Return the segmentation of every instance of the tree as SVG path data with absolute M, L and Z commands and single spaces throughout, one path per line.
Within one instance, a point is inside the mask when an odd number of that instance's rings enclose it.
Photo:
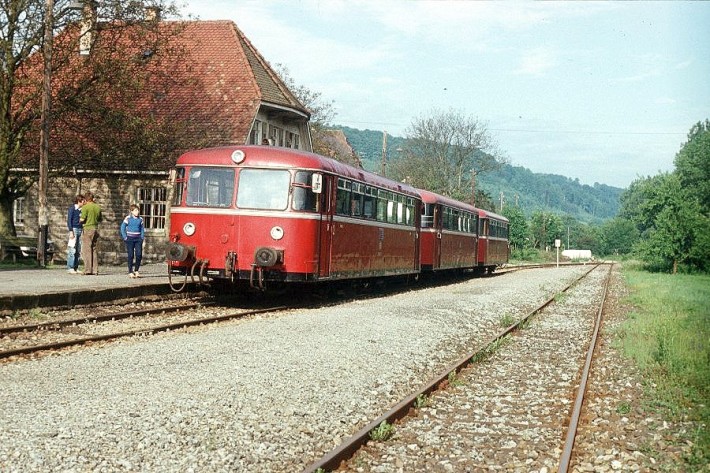
M 600 245 L 598 253 L 602 255 L 625 255 L 630 254 L 639 237 L 639 233 L 632 221 L 624 218 L 617 217 L 603 223 L 599 229 Z
M 511 249 L 513 252 L 527 248 L 529 243 L 529 228 L 524 213 L 520 208 L 511 206 L 505 206 L 502 213 L 509 221 L 509 236 Z
M 485 125 L 476 118 L 464 116 L 461 112 L 451 110 L 444 112 L 434 110 L 429 117 L 415 118 L 406 131 L 407 139 L 399 156 L 390 163 L 391 178 L 405 181 L 413 186 L 427 189 L 460 200 L 471 201 L 471 182 L 475 175 L 495 169 L 505 160 Z
M 634 181 L 627 192 L 622 195 L 621 217 L 627 218 L 635 224 L 641 235 L 641 239 L 635 246 L 635 251 L 648 265 L 654 269 L 676 273 L 681 265 L 707 270 L 710 253 L 709 239 L 707 235 L 710 231 L 710 219 L 701 212 L 701 206 L 696 196 L 690 194 L 689 190 L 683 187 L 678 173 L 663 173 L 653 177 L 645 178 Z
M 710 216 L 710 119 L 703 122 L 699 122 L 692 127 L 688 135 L 688 140 L 677 154 L 675 158 L 675 166 L 682 186 L 698 199 L 702 211 L 706 216 Z
M 340 157 L 341 152 L 332 143 L 332 137 L 329 133 L 329 129 L 336 114 L 334 107 L 334 101 L 328 101 L 323 98 L 322 93 L 313 91 L 305 86 L 297 83 L 290 74 L 289 69 L 284 64 L 276 64 L 275 69 L 280 78 L 297 99 L 311 112 L 311 116 L 309 120 L 313 149 L 314 152 L 325 156 L 333 156 L 334 158 L 348 163 L 352 162 L 351 157 Z
M 67 9 L 70 0 L 57 0 L 53 14 L 55 32 L 51 67 L 53 75 L 50 144 L 50 170 L 85 163 L 87 156 L 102 157 L 112 163 L 116 160 L 115 141 L 101 142 L 101 138 L 115 137 L 123 143 L 134 142 L 143 143 L 139 152 L 130 154 L 131 158 L 143 163 L 155 157 L 156 149 L 165 149 L 165 142 L 160 140 L 144 140 L 151 130 L 156 130 L 149 118 L 136 119 L 135 106 L 121 94 L 128 83 L 139 89 L 150 73 L 139 71 L 137 55 L 124 49 L 129 45 L 150 56 L 170 57 L 173 52 L 167 46 L 166 38 L 177 33 L 155 21 L 146 21 L 145 14 L 147 4 L 133 0 L 119 0 L 98 4 L 87 0 L 83 13 Z M 40 50 L 44 42 L 45 0 L 7 0 L 0 3 L 0 53 L 4 59 L 0 62 L 0 234 L 15 234 L 12 218 L 12 202 L 25 194 L 37 177 L 9 173 L 13 167 L 36 167 L 43 65 Z M 155 0 L 149 5 L 167 14 L 176 14 L 176 7 L 167 1 Z M 102 53 L 79 56 L 80 43 Z M 87 129 L 92 129 L 95 140 L 87 142 Z M 111 125 L 109 134 L 100 124 Z M 135 140 L 136 133 L 141 134 L 141 141 Z
M 532 240 L 532 246 L 546 251 L 554 246 L 555 239 L 561 239 L 563 234 L 563 223 L 561 218 L 557 215 L 547 212 L 537 211 L 532 214 L 529 227 Z

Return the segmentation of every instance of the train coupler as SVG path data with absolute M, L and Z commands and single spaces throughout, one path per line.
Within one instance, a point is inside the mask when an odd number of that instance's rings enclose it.
M 263 268 L 254 262 L 251 267 L 249 282 L 250 282 L 250 287 L 264 291 L 265 289 L 263 274 Z M 256 278 L 256 285 L 255 282 L 255 276 Z

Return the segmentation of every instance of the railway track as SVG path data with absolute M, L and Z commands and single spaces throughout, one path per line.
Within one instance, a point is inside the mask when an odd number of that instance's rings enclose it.
M 0 325 L 0 360 L 7 359 L 23 355 L 28 355 L 97 342 L 180 329 L 196 325 L 207 324 L 260 313 L 287 309 L 286 304 L 260 310 L 230 313 L 225 315 L 198 317 L 190 317 L 187 313 L 192 310 L 202 309 L 217 304 L 210 299 L 190 303 L 129 310 L 111 311 L 107 313 L 64 317 L 53 320 L 12 325 Z M 115 331 L 111 331 L 110 325 L 127 320 L 147 320 L 138 328 L 129 328 Z M 541 268 L 545 265 L 530 265 L 526 266 L 514 266 L 488 276 L 502 275 L 507 272 L 525 269 Z M 170 319 L 177 319 L 173 322 L 158 324 L 155 319 Z M 434 281 L 434 284 L 446 284 L 447 279 Z M 455 276 L 452 280 L 460 280 L 462 276 Z
M 146 335 L 230 320 L 264 313 L 281 311 L 291 308 L 283 305 L 250 310 L 246 309 L 219 314 L 220 308 L 209 309 L 213 302 L 198 302 L 173 306 L 111 312 L 106 314 L 69 318 L 60 320 L 0 327 L 0 360 L 46 352 L 69 347 L 141 335 Z M 132 319 L 132 323 L 121 324 L 128 319 Z
M 482 349 L 472 351 L 397 404 L 387 412 L 373 420 L 338 447 L 306 467 L 305 471 L 476 471 L 500 468 L 510 471 L 567 471 L 572 461 L 575 435 L 582 409 L 587 380 L 598 335 L 611 268 L 603 275 L 596 264 L 563 290 L 491 339 Z M 605 283 L 578 285 L 583 279 L 603 279 Z

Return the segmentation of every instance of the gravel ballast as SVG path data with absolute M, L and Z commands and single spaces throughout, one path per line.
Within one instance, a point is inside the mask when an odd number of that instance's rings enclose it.
M 502 317 L 522 315 L 556 293 L 588 267 L 564 267 L 555 269 L 525 270 L 493 278 L 481 278 L 436 288 L 421 289 L 382 298 L 360 300 L 321 309 L 304 310 L 130 340 L 0 366 L 0 471 L 299 471 L 464 353 L 500 330 Z

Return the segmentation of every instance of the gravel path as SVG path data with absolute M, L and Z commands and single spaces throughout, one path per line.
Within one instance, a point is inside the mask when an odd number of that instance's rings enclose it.
M 530 270 L 380 298 L 363 300 L 316 310 L 298 310 L 290 313 L 130 340 L 49 357 L 0 366 L 0 471 L 299 471 L 454 360 L 465 350 L 500 330 L 502 317 L 521 315 L 557 292 L 586 267 L 566 267 L 555 269 Z

